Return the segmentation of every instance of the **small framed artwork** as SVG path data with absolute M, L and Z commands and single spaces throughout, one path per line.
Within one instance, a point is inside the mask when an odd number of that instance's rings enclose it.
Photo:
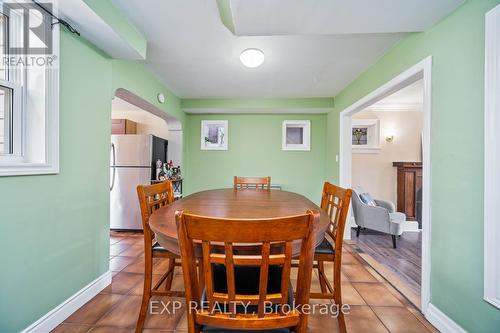
M 284 120 L 282 126 L 282 150 L 287 151 L 310 151 L 310 139 L 311 125 L 310 120 Z
M 377 119 L 352 119 L 352 147 L 353 153 L 376 153 L 380 148 L 380 121 Z
M 201 120 L 201 150 L 228 150 L 228 120 Z

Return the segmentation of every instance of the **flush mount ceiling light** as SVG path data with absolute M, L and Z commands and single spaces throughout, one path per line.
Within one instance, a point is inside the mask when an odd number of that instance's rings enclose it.
M 243 65 L 249 68 L 255 68 L 260 66 L 264 61 L 264 53 L 260 49 L 252 48 L 248 48 L 250 49 L 246 49 L 241 53 L 240 57 L 240 61 L 244 64 Z

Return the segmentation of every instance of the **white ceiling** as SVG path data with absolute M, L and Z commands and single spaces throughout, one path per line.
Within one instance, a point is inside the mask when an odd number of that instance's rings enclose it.
M 423 31 L 429 28 L 460 5 L 465 0 L 419 0 L 413 1 L 391 0 L 316 0 L 312 1 L 298 0 L 231 0 L 231 10 L 236 35 L 258 36 L 263 35 L 337 34 L 368 33 L 386 33 Z
M 111 0 L 148 39 L 147 65 L 177 96 L 185 98 L 292 97 L 327 97 L 334 96 L 371 65 L 387 50 L 403 37 L 403 33 L 390 33 L 350 34 L 346 31 L 339 35 L 326 35 L 235 36 L 222 23 L 215 0 Z M 344 1 L 335 7 L 324 7 L 329 11 L 342 12 L 348 15 L 345 20 L 358 22 L 377 7 L 377 12 L 387 10 L 389 15 L 398 16 L 399 12 L 386 7 L 394 2 L 401 2 L 410 8 L 414 8 L 413 2 L 425 2 L 426 11 L 414 11 L 414 21 L 420 20 L 422 25 L 429 24 L 429 10 L 435 19 L 436 14 L 431 3 L 450 3 L 451 0 L 416 1 L 386 0 L 377 1 L 377 5 L 372 5 L 373 0 L 356 0 L 361 11 L 353 12 L 349 1 Z M 253 69 L 246 68 L 238 61 L 241 51 L 250 47 L 262 49 L 267 57 L 261 67 Z M 407 31 L 407 26 L 398 18 L 391 31 Z M 240 5 L 256 10 L 258 0 L 242 2 L 235 1 Z M 309 22 L 313 19 L 302 12 L 299 22 Z M 266 19 L 268 21 L 286 22 L 290 17 L 278 18 Z M 367 23 L 362 29 L 373 33 L 374 22 L 371 29 Z M 349 29 L 359 30 L 354 22 Z M 318 3 L 311 0 L 303 3 Z M 286 2 L 275 1 L 282 4 Z
M 367 110 L 376 111 L 423 111 L 424 89 L 423 80 L 421 79 L 388 96 L 376 103 L 367 108 Z

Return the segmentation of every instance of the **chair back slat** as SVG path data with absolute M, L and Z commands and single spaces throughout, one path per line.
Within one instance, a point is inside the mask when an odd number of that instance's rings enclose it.
M 290 276 L 291 269 L 292 247 L 292 243 L 293 242 L 289 241 L 285 243 L 284 260 L 283 265 L 281 285 L 281 292 L 282 296 L 281 303 L 284 304 L 288 301 L 289 294 L 290 279 L 286 278 Z
M 343 236 L 352 193 L 352 189 L 345 189 L 327 182 L 325 182 L 323 189 L 321 204 L 321 208 L 328 213 L 331 221 L 331 224 L 327 232 L 332 238 L 335 243 L 335 248 L 342 250 Z
M 203 258 L 204 280 L 206 284 L 206 294 L 208 307 L 212 313 L 215 305 L 214 302 L 213 275 L 212 264 L 210 259 L 211 247 L 210 242 L 206 240 L 203 240 L 202 244 Z
M 231 316 L 234 317 L 236 313 L 236 299 L 235 276 L 234 267 L 233 252 L 233 248 L 232 243 L 225 243 L 225 257 L 226 275 L 226 279 L 228 295 L 228 300 L 231 307 L 230 312 Z
M 319 213 L 310 211 L 302 215 L 258 220 L 248 219 L 235 220 L 197 216 L 181 211 L 176 214 L 183 268 L 187 302 L 197 302 L 202 306 L 200 296 L 195 290 L 201 290 L 200 283 L 204 283 L 206 298 L 205 307 L 199 306 L 194 314 L 188 318 L 192 325 L 204 325 L 209 323 L 214 326 L 231 329 L 243 329 L 247 328 L 249 318 L 258 321 L 259 329 L 274 329 L 277 321 L 266 319 L 270 316 L 275 319 L 277 313 L 288 324 L 303 325 L 304 316 L 296 311 L 280 312 L 279 304 L 288 304 L 290 282 L 293 241 L 300 242 L 301 252 L 297 284 L 303 286 L 295 304 L 308 304 L 314 251 L 314 223 L 319 220 Z M 239 294 L 236 270 L 239 265 L 259 269 L 257 289 L 248 294 L 248 290 Z M 195 249 L 201 241 L 201 250 L 202 276 L 190 274 L 196 267 Z M 219 271 L 224 265 L 226 290 L 216 287 L 216 279 L 221 276 L 215 270 Z M 242 314 L 237 313 L 237 304 L 254 306 L 254 312 Z M 280 272 L 279 279 L 270 282 L 271 268 Z M 275 304 L 274 313 L 269 313 L 269 303 Z M 225 313 L 220 313 L 220 304 L 224 305 Z M 280 284 L 277 290 L 275 285 L 276 281 Z
M 245 189 L 252 188 L 266 190 L 270 190 L 271 182 L 271 177 L 244 177 L 234 176 L 234 188 L 237 189 Z
M 149 219 L 152 213 L 158 209 L 173 203 L 174 199 L 172 183 L 170 181 L 166 181 L 157 184 L 149 185 L 141 185 L 137 186 L 137 192 L 139 200 L 141 212 L 142 223 L 146 242 L 150 241 L 155 237 L 149 226 Z
M 258 316 L 260 318 L 264 318 L 265 308 L 265 303 L 267 296 L 268 276 L 269 268 L 270 242 L 265 242 L 262 246 L 262 260 L 260 269 L 259 288 Z

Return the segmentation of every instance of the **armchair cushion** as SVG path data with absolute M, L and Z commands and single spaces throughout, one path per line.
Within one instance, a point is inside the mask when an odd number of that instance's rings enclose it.
M 377 199 L 374 200 L 377 205 L 377 206 L 385 208 L 390 212 L 388 213 L 393 213 L 396 211 L 394 203 L 389 201 Z
M 375 201 L 371 196 L 369 193 L 365 192 L 366 193 L 362 193 L 359 195 L 362 202 L 370 206 L 377 206 L 376 202 Z

